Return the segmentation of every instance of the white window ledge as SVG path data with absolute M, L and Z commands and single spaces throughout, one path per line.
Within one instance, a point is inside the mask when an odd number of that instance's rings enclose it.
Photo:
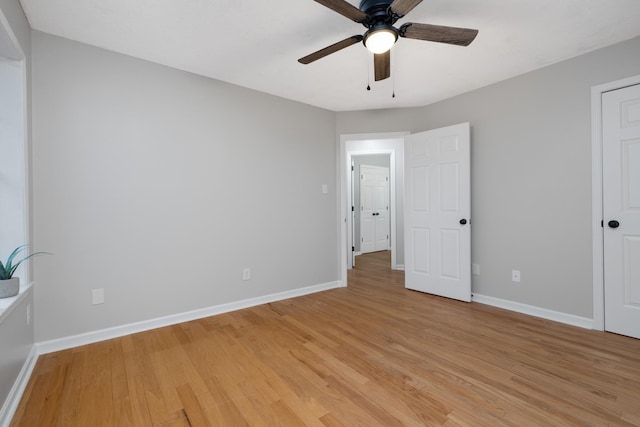
M 21 285 L 19 292 L 16 296 L 7 298 L 0 298 L 0 324 L 4 321 L 26 296 L 32 287 L 32 283 L 25 285 Z

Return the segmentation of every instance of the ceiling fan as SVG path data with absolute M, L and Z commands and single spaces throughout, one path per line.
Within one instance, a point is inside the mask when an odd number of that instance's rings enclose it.
M 476 37 L 479 30 L 417 23 L 405 23 L 398 28 L 394 27 L 395 22 L 406 15 L 423 0 L 360 0 L 359 9 L 344 0 L 315 0 L 315 1 L 352 20 L 365 26 L 368 30 L 362 35 L 354 35 L 297 60 L 303 64 L 308 64 L 352 45 L 362 41 L 367 48 L 374 54 L 374 67 L 375 81 L 384 80 L 390 76 L 390 49 L 400 37 L 464 46 L 468 46 Z

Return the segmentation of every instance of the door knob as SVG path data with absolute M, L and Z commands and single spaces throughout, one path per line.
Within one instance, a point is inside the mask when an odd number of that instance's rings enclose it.
M 462 225 L 463 225 L 467 224 L 467 220 L 463 218 L 464 219 L 462 219 L 458 222 Z
M 611 228 L 618 228 L 620 224 L 619 222 L 615 220 L 612 220 L 608 222 L 608 226 Z

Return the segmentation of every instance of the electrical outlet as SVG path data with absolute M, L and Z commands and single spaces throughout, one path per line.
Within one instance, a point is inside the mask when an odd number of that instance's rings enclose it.
M 103 287 L 98 289 L 93 289 L 92 292 L 92 304 L 94 305 L 103 304 L 104 302 L 104 291 Z
M 242 279 L 243 281 L 247 281 L 251 279 L 251 272 L 250 268 L 244 268 L 242 272 Z
M 515 282 L 520 282 L 521 280 L 521 274 L 519 270 L 512 270 L 512 281 Z
M 472 274 L 478 276 L 480 275 L 480 268 L 479 264 L 472 264 Z

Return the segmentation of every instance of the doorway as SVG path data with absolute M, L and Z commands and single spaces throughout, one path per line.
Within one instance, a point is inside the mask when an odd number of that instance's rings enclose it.
M 341 286 L 347 286 L 347 271 L 353 267 L 353 259 L 355 252 L 353 232 L 353 197 L 351 193 L 352 185 L 352 162 L 354 157 L 365 155 L 389 155 L 390 197 L 390 207 L 389 212 L 390 222 L 391 269 L 398 270 L 404 270 L 403 210 L 404 138 L 410 132 L 394 132 L 396 133 L 342 135 L 340 143 L 338 178 L 340 185 L 339 215 L 340 229 L 339 254 L 340 282 Z

